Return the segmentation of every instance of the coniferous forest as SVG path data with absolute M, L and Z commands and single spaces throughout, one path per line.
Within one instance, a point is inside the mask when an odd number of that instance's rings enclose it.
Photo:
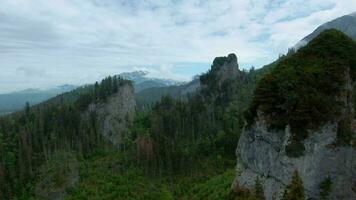
M 208 70 L 187 82 L 172 83 L 172 80 L 143 77 L 147 73 L 142 71 L 99 76 L 105 78 L 72 89 L 36 104 L 26 103 L 22 110 L 0 113 L 0 200 L 244 200 L 257 200 L 356 199 L 356 193 L 356 41 L 356 13 L 343 16 L 321 26 L 271 63 L 258 69 L 241 67 L 236 54 L 213 58 Z M 129 56 L 129 51 L 117 51 L 122 46 L 128 49 L 131 45 L 114 45 L 115 51 L 103 51 L 99 55 L 122 52 Z M 223 37 L 229 34 L 224 32 L 213 32 L 214 37 Z M 157 52 L 153 45 L 148 58 L 153 59 Z M 33 74 L 19 67 L 15 73 Z M 128 30 L 132 28 L 129 20 L 123 23 Z M 181 26 L 186 25 L 184 20 L 175 23 Z M 154 44 L 143 39 L 145 45 L 149 46 Z M 140 40 L 140 34 L 134 34 L 136 40 Z M 88 47 L 84 41 L 78 45 Z M 110 22 L 103 24 L 113 28 Z M 0 18 L 0 33 L 3 26 Z M 152 5 L 151 10 L 160 9 Z M 101 57 L 92 56 L 93 61 Z M 172 66 L 160 69 L 166 71 Z M 63 30 L 71 30 L 66 25 Z

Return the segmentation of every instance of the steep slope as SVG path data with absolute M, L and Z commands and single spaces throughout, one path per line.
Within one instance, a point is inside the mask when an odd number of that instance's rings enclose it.
M 356 13 L 351 13 L 353 14 L 346 15 L 335 19 L 331 21 L 321 25 L 315 30 L 310 34 L 302 39 L 296 46 L 298 48 L 305 45 L 306 44 L 316 37 L 322 32 L 325 30 L 334 28 L 342 32 L 350 37 L 354 40 L 356 40 Z
M 246 114 L 247 123 L 239 140 L 237 151 L 238 161 L 237 176 L 233 186 L 235 190 L 252 189 L 257 177 L 261 178 L 264 185 L 264 193 L 268 199 L 281 199 L 284 189 L 290 181 L 293 171 L 297 170 L 303 182 L 307 198 L 319 198 L 319 194 L 323 189 L 320 185 L 326 180 L 331 179 L 332 187 L 329 192 L 331 199 L 354 199 L 356 195 L 356 151 L 354 147 L 355 143 L 355 100 L 356 90 L 355 86 L 356 72 L 356 45 L 354 41 L 339 31 L 333 29 L 324 31 L 307 45 L 291 56 L 278 63 L 276 67 L 259 82 L 255 90 L 253 100 Z
M 109 153 L 100 151 L 95 156 L 84 159 L 80 164 L 80 181 L 70 190 L 64 199 L 176 199 L 180 198 L 187 199 L 206 199 L 217 200 L 229 196 L 231 182 L 234 177 L 233 168 L 235 159 L 234 150 L 236 146 L 238 123 L 236 103 L 240 107 L 241 99 L 236 95 L 245 90 L 241 87 L 249 81 L 236 78 L 247 76 L 246 72 L 241 72 L 238 68 L 236 56 L 232 54 L 228 56 L 216 58 L 211 70 L 197 80 L 205 84 L 203 89 L 184 101 L 167 97 L 162 98 L 152 109 L 137 113 L 134 121 L 120 146 L 119 151 Z M 111 103 L 111 98 L 115 98 L 116 94 L 108 96 L 105 103 L 101 102 L 85 104 L 90 108 L 86 112 L 95 113 L 98 130 L 100 130 L 101 124 L 111 125 L 119 122 L 121 119 L 105 113 L 120 109 L 111 109 L 118 103 Z M 107 129 L 106 133 L 117 131 L 118 127 L 114 126 Z M 102 123 L 99 116 L 108 116 L 107 122 Z M 116 139 L 115 133 L 109 139 Z M 126 90 L 131 94 L 132 90 Z M 92 134 L 91 130 L 87 133 Z M 230 105 L 233 101 L 234 105 Z
M 129 123 L 133 120 L 134 113 L 136 105 L 134 95 L 134 90 L 132 86 L 128 84 L 119 87 L 117 92 L 109 97 L 105 102 L 94 103 L 89 105 L 87 116 L 88 115 L 96 114 L 99 125 L 99 132 L 113 144 L 118 147 L 121 142 L 122 144 L 122 138 L 128 130 Z
M 79 160 L 87 157 L 97 152 L 110 149 L 117 150 L 123 142 L 122 137 L 126 132 L 135 110 L 134 90 L 131 82 L 115 76 L 106 78 L 99 83 L 86 86 L 64 94 L 32 107 L 26 106 L 25 110 L 0 118 L 0 199 L 30 199 L 30 195 L 49 199 L 62 199 L 68 187 L 74 186 L 79 180 Z

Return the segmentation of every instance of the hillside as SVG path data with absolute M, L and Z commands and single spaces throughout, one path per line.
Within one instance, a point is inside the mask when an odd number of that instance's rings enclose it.
M 218 182 L 219 191 L 224 192 L 214 194 L 215 198 L 224 198 L 230 194 L 229 183 L 233 178 L 231 173 L 224 174 L 225 170 L 231 170 L 234 166 L 234 151 L 242 122 L 240 116 L 249 101 L 250 92 L 254 86 L 254 71 L 244 72 L 239 70 L 236 55 L 232 54 L 226 57 L 219 57 L 214 60 L 210 71 L 196 79 L 201 85 L 201 89 L 182 100 L 164 96 L 150 109 L 138 112 L 133 116 L 135 106 L 133 90 L 131 83 L 116 76 L 107 78 L 99 83 L 78 88 L 70 92 L 65 93 L 33 107 L 26 107 L 25 111 L 10 115 L 1 119 L 0 123 L 2 160 L 8 160 L 1 165 L 0 178 L 2 184 L 1 192 L 2 198 L 11 199 L 15 197 L 61 199 L 86 199 L 92 196 L 94 190 L 97 199 L 124 199 L 135 196 L 136 199 L 178 198 L 190 198 L 195 191 L 208 187 L 214 190 L 213 184 Z M 117 185 L 126 183 L 130 180 L 136 180 L 138 185 Z M 208 197 L 210 193 L 202 193 L 194 198 Z M 141 187 L 141 183 L 148 183 L 147 187 Z M 139 187 L 141 192 L 133 194 Z M 127 191 L 125 195 L 117 193 Z M 29 188 L 22 191 L 18 188 Z M 200 186 L 193 189 L 196 184 Z
M 356 40 L 356 14 L 354 13 L 350 13 L 352 14 L 342 16 L 331 21 L 321 25 L 315 30 L 310 34 L 303 38 L 296 46 L 297 47 L 303 46 L 319 35 L 319 34 L 325 30 L 330 29 L 336 29 L 342 32 L 347 35 L 354 40 Z
M 127 200 L 173 199 L 188 200 L 202 199 L 213 200 L 256 200 L 275 199 L 279 200 L 326 199 L 354 199 L 356 194 L 355 184 L 356 176 L 356 145 L 355 85 L 356 75 L 356 43 L 346 34 L 334 29 L 322 31 L 311 38 L 306 45 L 297 50 L 293 49 L 273 62 L 260 69 L 240 70 L 236 54 L 215 57 L 209 70 L 188 83 L 180 84 L 170 80 L 148 78 L 146 72 L 133 72 L 107 77 L 101 81 L 79 87 L 63 93 L 35 105 L 26 104 L 22 110 L 0 117 L 0 199 L 61 200 Z
M 282 199 L 282 196 L 289 192 L 287 186 L 294 171 L 294 179 L 300 176 L 300 179 L 304 185 L 306 198 L 321 198 L 321 192 L 327 192 L 331 199 L 354 199 L 356 195 L 353 184 L 356 177 L 355 171 L 356 163 L 352 160 L 356 155 L 354 146 L 356 135 L 353 129 L 355 122 L 355 90 L 354 83 L 356 76 L 356 43 L 342 32 L 332 29 L 323 32 L 294 54 L 279 62 L 274 69 L 260 80 L 254 92 L 254 96 L 246 115 L 247 124 L 240 138 L 237 150 L 238 160 L 238 172 L 234 186 L 235 190 L 248 189 L 253 189 L 257 176 L 262 181 L 267 199 Z M 321 185 L 326 181 L 332 182 L 332 187 L 324 191 Z
M 79 179 L 79 160 L 89 156 L 97 151 L 107 149 L 117 149 L 122 142 L 123 134 L 128 130 L 128 124 L 134 113 L 135 103 L 133 89 L 131 82 L 115 77 L 108 77 L 99 83 L 69 92 L 32 107 L 27 104 L 25 110 L 0 118 L 0 199 L 14 199 L 19 198 L 28 199 L 32 196 L 47 199 L 62 199 L 67 188 L 76 184 Z
M 57 87 L 46 89 L 28 89 L 4 94 L 0 94 L 0 115 L 9 114 L 9 113 L 22 110 L 27 102 L 31 105 L 39 104 L 40 103 L 62 94 L 64 93 L 68 96 L 74 96 L 71 94 L 83 93 L 83 88 L 85 92 L 86 85 L 84 85 L 79 87 L 72 85 L 65 84 Z M 152 78 L 148 77 L 148 72 L 142 71 L 135 71 L 133 72 L 128 72 L 122 73 L 118 75 L 124 79 L 132 81 L 136 93 L 137 93 L 143 90 L 151 88 L 156 88 L 153 91 L 161 89 L 165 91 L 171 89 L 166 89 L 167 86 L 172 88 L 179 87 L 178 85 L 184 84 L 182 82 L 166 79 Z M 160 99 L 162 95 L 155 95 L 159 98 L 155 98 L 154 101 L 155 102 Z M 70 93 L 66 93 L 76 89 L 76 92 Z M 152 100 L 148 100 L 148 104 L 152 102 Z M 168 93 L 162 92 L 166 95 Z M 70 97 L 66 97 L 67 99 Z

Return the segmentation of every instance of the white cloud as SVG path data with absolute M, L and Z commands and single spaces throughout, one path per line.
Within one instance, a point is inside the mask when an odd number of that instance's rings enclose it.
M 223 1 L 207 0 L 192 0 L 188 1 L 166 0 L 2 0 L 0 6 L 0 69 L 6 73 L 0 73 L 0 92 L 44 85 L 53 85 L 65 83 L 80 84 L 94 81 L 104 76 L 125 71 L 132 71 L 136 65 L 140 68 L 147 68 L 153 76 L 169 77 L 182 80 L 186 80 L 190 76 L 174 73 L 175 63 L 211 63 L 214 57 L 226 55 L 232 52 L 236 52 L 240 62 L 258 67 L 271 61 L 307 34 L 311 32 L 320 24 L 332 19 L 356 11 L 356 0 L 312 0 L 308 1 L 302 0 L 227 0 Z M 38 77 L 32 76 L 24 77 L 12 69 L 25 67 L 45 71 L 47 75 Z

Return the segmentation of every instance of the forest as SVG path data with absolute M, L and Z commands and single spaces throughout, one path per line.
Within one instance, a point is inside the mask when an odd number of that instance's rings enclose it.
M 265 199 L 263 185 L 257 176 L 253 191 L 240 187 L 232 189 L 231 185 L 236 175 L 236 146 L 243 129 L 255 123 L 258 108 L 265 114 L 270 129 L 283 129 L 289 123 L 293 133 L 293 139 L 287 148 L 290 157 L 302 156 L 301 141 L 308 136 L 300 124 L 312 127 L 317 126 L 337 115 L 338 105 L 337 99 L 330 97 L 330 93 L 343 94 L 342 86 L 345 80 L 340 75 L 350 68 L 351 79 L 355 80 L 356 59 L 350 54 L 355 54 L 355 43 L 338 31 L 332 30 L 323 33 L 308 45 L 296 52 L 290 52 L 262 70 L 239 70 L 237 65 L 230 65 L 233 55 L 216 58 L 209 71 L 199 77 L 201 89 L 195 93 L 184 97 L 163 96 L 159 101 L 143 109 L 137 108 L 133 118 L 117 147 L 100 133 L 97 113 L 88 108 L 95 104 L 104 104 L 124 86 L 133 87 L 131 82 L 118 76 L 108 77 L 92 85 L 87 85 L 56 97 L 38 105 L 25 105 L 23 110 L 0 118 L 0 199 L 98 199 L 181 199 L 192 200 L 196 199 L 259 200 Z M 306 199 L 303 183 L 298 171 L 294 171 L 282 197 L 283 200 Z M 353 137 L 349 122 L 341 120 L 345 125 L 338 129 L 338 145 L 350 145 Z M 332 182 L 327 179 L 320 184 L 320 197 L 327 200 Z M 331 57 L 335 52 L 341 59 L 319 59 Z M 230 70 L 235 73 L 224 74 L 224 70 Z M 324 47 L 329 49 L 325 54 Z M 302 108 L 317 108 L 306 110 Z

